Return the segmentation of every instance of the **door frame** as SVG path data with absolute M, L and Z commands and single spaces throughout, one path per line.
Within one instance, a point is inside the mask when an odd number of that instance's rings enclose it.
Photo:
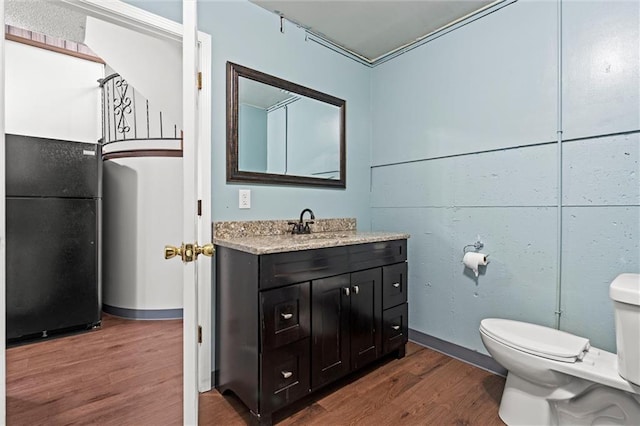
M 0 422 L 6 425 L 6 318 L 5 314 L 6 310 L 6 223 L 4 219 L 0 221 Z M 5 199 L 6 192 L 5 187 L 6 178 L 5 175 L 5 104 L 5 68 L 4 64 L 5 52 L 5 40 L 4 33 L 0 39 L 0 101 L 2 105 L 0 117 L 0 218 L 6 218 Z M 4 1 L 0 1 L 0 17 L 4 24 Z
M 202 204 L 202 213 L 197 233 L 199 243 L 211 242 L 211 96 L 210 92 L 211 70 L 211 35 L 198 31 L 197 36 L 199 46 L 199 60 L 203 86 L 198 97 L 197 121 L 199 127 L 197 144 L 198 148 L 199 190 L 197 195 Z M 83 0 L 61 0 L 66 4 L 90 16 L 134 30 L 182 42 L 183 28 L 181 24 L 119 1 Z M 211 389 L 211 369 L 212 350 L 211 309 L 212 263 L 210 258 L 202 256 L 199 259 L 197 296 L 198 306 L 185 307 L 184 312 L 185 318 L 194 308 L 198 313 L 198 323 L 203 329 L 203 340 L 201 345 L 194 341 L 191 346 L 197 354 L 198 365 L 185 365 L 185 370 L 193 370 L 197 368 L 198 374 L 196 385 L 199 391 L 203 392 Z M 0 224 L 0 342 L 2 353 L 0 357 L 0 422 L 4 423 L 6 416 L 6 371 L 5 316 L 6 266 L 5 223 Z M 4 218 L 5 188 L 5 156 L 4 149 L 0 149 L 0 213 Z M 0 94 L 4 101 L 4 34 L 0 43 Z M 4 114 L 0 114 L 0 146 L 4 148 Z M 4 2 L 0 2 L 0 17 L 4 20 Z M 186 356 L 184 360 L 186 364 L 196 357 Z M 184 411 L 184 418 L 193 417 Z
M 197 196 L 201 203 L 201 214 L 199 218 L 197 241 L 201 243 L 212 243 L 213 236 L 212 219 L 211 164 L 212 154 L 211 150 L 212 142 L 212 115 L 211 111 L 212 97 L 212 80 L 211 35 L 198 31 L 199 53 L 198 51 L 199 68 L 201 75 L 201 86 L 198 99 L 198 151 L 197 155 L 198 167 L 198 191 Z M 212 317 L 213 258 L 201 256 L 198 261 L 198 323 L 203 329 L 202 342 L 199 346 L 198 355 L 198 392 L 205 392 L 212 389 L 212 374 L 213 370 L 212 361 L 213 340 Z

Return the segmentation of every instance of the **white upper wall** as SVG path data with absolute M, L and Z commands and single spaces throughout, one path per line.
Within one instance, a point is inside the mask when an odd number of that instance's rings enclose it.
M 32 136 L 92 143 L 96 143 L 102 134 L 100 114 L 101 110 L 100 102 L 101 96 L 97 80 L 104 77 L 104 65 L 63 54 L 7 40 L 6 45 L 5 69 L 6 88 L 5 109 L 6 133 L 20 134 Z
M 182 107 L 181 102 L 182 80 L 182 48 L 180 43 L 172 40 L 160 39 L 101 20 L 88 16 L 86 22 L 85 44 L 100 56 L 112 68 L 124 78 L 155 107 L 163 111 L 168 122 L 175 123 L 180 130 L 182 126 Z

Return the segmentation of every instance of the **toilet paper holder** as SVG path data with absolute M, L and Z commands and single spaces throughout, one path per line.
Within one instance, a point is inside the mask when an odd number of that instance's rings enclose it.
M 463 253 L 464 255 L 467 251 L 467 248 L 472 247 L 477 251 L 483 248 L 485 246 L 479 238 L 475 243 L 471 244 L 469 244 L 463 247 Z

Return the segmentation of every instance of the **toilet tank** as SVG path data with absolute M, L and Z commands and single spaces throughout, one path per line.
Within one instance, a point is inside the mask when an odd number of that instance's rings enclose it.
M 620 275 L 614 279 L 610 286 L 610 296 L 614 303 L 618 368 L 619 375 L 628 381 L 640 386 L 640 274 L 626 273 Z

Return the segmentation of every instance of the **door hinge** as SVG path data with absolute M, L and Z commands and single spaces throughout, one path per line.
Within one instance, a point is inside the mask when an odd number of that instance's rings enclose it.
M 198 72 L 197 77 L 197 84 L 198 90 L 201 90 L 202 88 L 202 72 Z
M 198 343 L 202 343 L 202 326 L 198 326 Z
M 197 200 L 197 214 L 198 216 L 202 216 L 202 200 Z

